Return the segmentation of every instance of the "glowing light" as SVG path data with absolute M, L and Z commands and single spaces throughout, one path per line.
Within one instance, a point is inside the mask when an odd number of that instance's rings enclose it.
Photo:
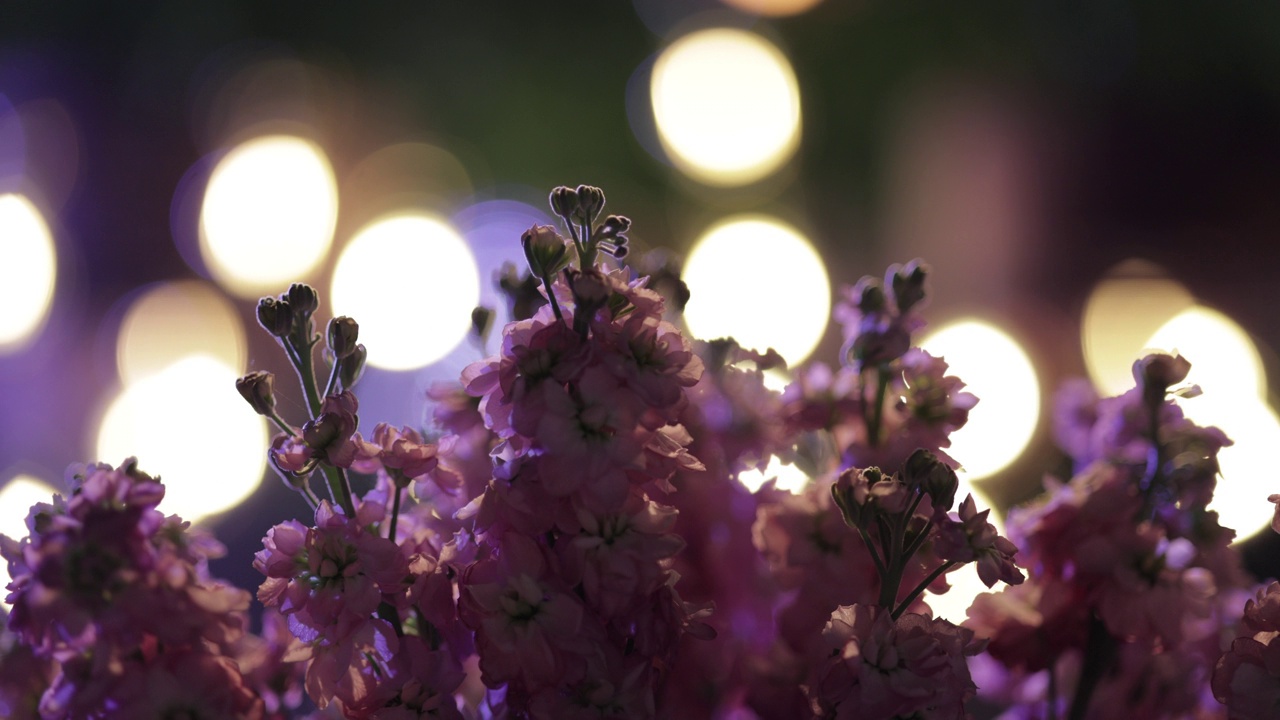
M 369 364 L 386 369 L 405 370 L 425 366 L 447 355 L 468 333 L 471 325 L 470 314 L 479 301 L 479 279 L 475 260 L 467 244 L 450 225 L 427 215 L 404 214 L 377 221 L 359 232 L 342 252 L 334 272 L 331 295 L 335 315 L 348 315 L 359 321 L 361 342 L 367 346 Z
M 200 252 L 215 279 L 237 295 L 251 297 L 281 291 L 281 286 L 303 278 L 323 260 L 332 242 L 337 213 L 337 190 L 332 170 L 321 148 L 304 139 L 288 136 L 267 136 L 248 141 L 226 154 L 212 171 L 201 210 L 200 229 Z
M 121 379 L 127 384 L 154 374 L 186 356 L 200 354 L 212 356 L 232 368 L 244 367 L 246 359 L 246 342 L 245 333 L 235 308 L 219 293 L 207 284 L 195 281 L 160 283 L 136 299 L 125 313 L 117 343 L 117 361 Z
M 1194 304 L 1194 300 L 1186 289 L 1174 281 L 1159 277 L 1114 277 L 1105 279 L 1096 286 L 1086 303 L 1082 325 L 1082 340 L 1087 368 L 1094 384 L 1105 395 L 1117 395 L 1133 387 L 1132 363 L 1143 355 L 1144 341 L 1166 322 Z
M 56 255 L 51 233 L 39 210 L 26 198 L 19 194 L 0 195 L 0 309 L 0 352 L 12 351 L 23 345 L 42 323 L 48 312 L 56 282 Z
M 161 372 L 128 385 L 107 410 L 100 425 L 97 441 L 97 458 L 114 465 L 135 455 L 143 472 L 160 476 L 167 489 L 161 509 L 193 522 L 235 506 L 254 491 L 263 477 L 268 436 L 264 420 L 250 410 L 233 388 L 238 372 L 208 356 L 193 356 L 178 361 Z
M 819 4 L 823 0 L 721 0 L 727 5 L 742 11 L 758 15 L 773 17 L 789 16 L 799 14 L 806 11 Z
M 31 507 L 37 503 L 50 503 L 56 491 L 52 486 L 30 475 L 17 475 L 0 489 L 0 534 L 16 540 L 26 537 L 29 533 L 25 521 Z
M 738 481 L 751 492 L 755 492 L 769 480 L 777 478 L 775 484 L 778 489 L 794 493 L 799 492 L 810 482 L 809 476 L 801 470 L 792 464 L 783 462 L 777 456 L 771 456 L 764 470 L 753 468 L 738 473 Z
M 920 345 L 930 353 L 944 358 L 950 365 L 949 374 L 959 377 L 981 401 L 970 411 L 968 423 L 950 436 L 953 444 L 946 451 L 962 464 L 969 480 L 988 477 L 1008 466 L 1022 453 L 1035 431 L 1040 408 L 1040 386 L 1030 361 L 1025 352 L 1012 338 L 989 324 L 974 320 L 964 320 L 940 329 L 924 340 Z
M 1280 483 L 1268 484 L 1274 462 L 1269 453 L 1280 444 L 1280 420 L 1263 399 L 1266 392 L 1265 374 L 1259 353 L 1247 333 L 1222 313 L 1200 306 L 1195 306 L 1177 315 L 1153 334 L 1146 346 L 1180 352 L 1192 365 L 1187 381 L 1201 386 L 1204 395 L 1179 402 L 1185 414 L 1200 426 L 1218 426 L 1236 445 L 1222 449 L 1219 455 L 1221 474 L 1210 509 L 1220 512 L 1220 524 L 1238 530 L 1238 541 L 1269 525 L 1273 510 L 1265 497 L 1280 490 Z
M 1259 398 L 1265 390 L 1265 377 L 1260 356 L 1248 334 L 1229 318 L 1221 313 L 1203 306 L 1195 306 L 1180 313 L 1158 329 L 1147 342 L 1147 347 L 1178 351 L 1193 365 L 1186 381 L 1199 385 L 1208 397 L 1219 396 L 1226 398 Z
M 738 217 L 714 226 L 696 243 L 685 264 L 684 278 L 692 294 L 684 315 L 692 334 L 704 339 L 732 336 L 744 347 L 763 351 L 772 346 L 792 367 L 807 357 L 820 341 L 830 314 L 830 286 L 823 262 L 809 242 L 798 231 L 778 221 L 761 217 Z
M 741 30 L 720 28 L 694 32 L 675 41 L 658 57 L 653 69 L 650 91 L 654 117 L 662 144 L 675 166 L 695 180 L 712 185 L 741 185 L 766 177 L 789 159 L 798 145 L 801 113 L 797 80 L 784 53 L 758 35 Z

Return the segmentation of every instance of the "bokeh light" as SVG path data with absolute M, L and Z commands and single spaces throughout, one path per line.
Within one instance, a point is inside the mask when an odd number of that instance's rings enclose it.
M 47 315 L 56 284 L 57 264 L 54 242 L 49 228 L 39 209 L 24 196 L 15 194 L 0 195 L 0 309 L 0 353 L 16 350 L 30 339 Z
M 1219 455 L 1221 474 L 1210 509 L 1219 512 L 1220 524 L 1237 530 L 1239 540 L 1248 537 L 1269 524 L 1274 507 L 1265 500 L 1269 494 L 1280 492 L 1280 481 L 1272 481 L 1274 461 L 1271 453 L 1280 443 L 1280 421 L 1265 401 L 1266 381 L 1261 358 L 1249 335 L 1226 315 L 1202 306 L 1193 306 L 1168 321 L 1151 336 L 1146 346 L 1180 353 L 1192 363 L 1187 382 L 1199 385 L 1204 394 L 1179 402 L 1185 414 L 1200 426 L 1218 426 L 1235 444 L 1222 450 Z
M 1192 364 L 1186 381 L 1200 386 L 1211 403 L 1220 398 L 1234 402 L 1259 398 L 1265 391 L 1265 377 L 1261 358 L 1249 335 L 1232 320 L 1218 311 L 1202 306 L 1194 306 L 1179 313 L 1157 329 L 1150 337 L 1145 347 L 1180 353 Z
M 1145 341 L 1166 322 L 1194 304 L 1194 299 L 1181 284 L 1158 275 L 1156 269 L 1151 266 L 1130 262 L 1121 265 L 1093 289 L 1085 306 L 1081 331 L 1086 365 L 1092 382 L 1105 395 L 1117 395 L 1133 387 L 1132 363 L 1142 355 Z
M 37 503 L 49 503 L 56 491 L 51 485 L 33 476 L 26 474 L 17 474 L 0 489 L 0 534 L 16 540 L 26 537 L 28 533 L 25 521 L 31 507 Z
M 117 342 L 117 364 L 122 382 L 128 384 L 153 375 L 186 356 L 200 354 L 212 356 L 231 368 L 244 368 L 246 360 L 246 341 L 244 329 L 234 306 L 210 285 L 197 281 L 178 281 L 157 284 L 149 288 L 134 300 L 125 312 Z
M 337 214 L 337 191 L 332 169 L 323 151 L 313 143 L 300 137 L 273 135 L 250 140 L 232 149 L 212 170 L 200 212 L 200 252 L 213 278 L 233 293 L 252 298 L 281 290 L 281 286 L 302 279 L 323 260 L 332 243 Z
M 199 355 L 184 358 L 160 372 L 128 385 L 107 409 L 99 427 L 95 456 L 102 461 L 115 465 L 132 456 L 138 458 L 140 469 L 162 479 L 167 491 L 160 509 L 193 522 L 229 509 L 248 497 L 259 486 L 264 474 L 268 434 L 264 419 L 253 413 L 233 387 L 239 373 L 213 357 Z
M 768 17 L 778 17 L 796 15 L 804 12 L 819 4 L 823 0 L 721 0 L 728 6 L 745 12 Z
M 806 358 L 815 349 L 826 327 L 831 309 L 831 290 L 824 264 L 808 240 L 797 230 L 774 219 L 749 215 L 730 219 L 709 229 L 695 244 L 684 265 L 683 278 L 692 293 L 684 314 L 690 330 L 697 337 L 705 340 L 732 336 L 744 347 L 763 351 L 772 346 L 792 367 Z
M 785 463 L 776 456 L 770 456 L 768 463 L 764 469 L 752 468 L 741 471 L 738 475 L 738 481 L 753 494 L 770 479 L 775 479 L 775 486 L 780 490 L 797 493 L 803 489 L 810 481 L 809 475 L 791 463 Z
M 772 173 L 791 157 L 799 143 L 801 110 L 797 79 L 785 55 L 775 46 L 755 33 L 727 28 L 701 30 L 681 37 L 666 48 L 656 60 L 651 77 L 650 94 L 655 121 L 664 150 L 680 170 L 699 182 L 721 186 L 738 185 L 754 182 Z
M 956 322 L 940 328 L 922 341 L 921 346 L 931 354 L 945 359 L 950 366 L 948 374 L 957 376 L 967 384 L 965 389 L 980 398 L 978 404 L 971 410 L 967 424 L 951 435 L 952 445 L 946 451 L 962 465 L 969 480 L 989 477 L 1011 464 L 1025 449 L 1036 429 L 1040 408 L 1040 385 L 1028 355 L 1010 336 L 986 322 L 970 319 Z
M 368 349 L 368 364 L 393 371 L 420 368 L 443 357 L 465 338 L 471 326 L 471 313 L 480 298 L 477 264 L 467 244 L 453 228 L 438 218 L 423 214 L 402 214 L 375 221 L 357 234 L 342 251 L 334 271 L 331 293 L 334 314 L 352 316 L 360 325 L 360 339 Z

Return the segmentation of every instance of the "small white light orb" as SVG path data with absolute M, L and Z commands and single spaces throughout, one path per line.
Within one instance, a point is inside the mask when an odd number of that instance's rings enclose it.
M 29 534 L 25 522 L 30 509 L 36 503 L 50 503 L 56 491 L 51 485 L 30 475 L 18 474 L 0 488 L 0 534 L 18 541 Z
M 817 346 L 827 325 L 831 308 L 831 290 L 824 264 L 808 240 L 795 229 L 776 220 L 757 216 L 734 217 L 713 227 L 697 241 L 684 266 L 684 279 L 692 293 L 684 317 L 694 336 L 707 340 L 731 336 L 743 347 L 763 351 L 772 346 L 792 367 L 804 360 Z
M 253 412 L 234 388 L 238 373 L 215 358 L 197 355 L 184 358 L 160 372 L 127 385 L 107 410 L 98 429 L 97 459 L 116 466 L 129 456 L 138 457 L 139 469 L 161 479 L 167 489 L 160 510 L 193 522 L 233 507 L 250 495 L 263 480 L 268 436 L 264 419 Z
M 650 91 L 654 117 L 661 143 L 675 166 L 698 182 L 720 186 L 742 185 L 761 179 L 776 170 L 792 156 L 799 143 L 801 114 L 798 83 L 787 57 L 776 47 L 758 35 L 738 29 L 720 28 L 697 31 L 678 39 L 661 53 L 653 68 Z
M 36 331 L 46 317 L 53 297 L 56 279 L 56 254 L 51 232 L 40 211 L 25 196 L 13 194 L 0 195 L 0 309 L 0 353 L 12 351 L 24 345 Z
M 969 480 L 989 477 L 1011 464 L 1023 451 L 1034 434 L 1040 411 L 1040 386 L 1030 360 L 1023 349 L 1011 337 L 988 323 L 976 320 L 963 320 L 941 328 L 919 343 L 930 354 L 944 358 L 949 363 L 949 373 L 966 382 L 965 390 L 979 397 L 979 402 L 970 412 L 967 424 L 951 435 L 952 445 L 946 451 L 960 463 Z
M 472 311 L 480 300 L 478 269 L 468 245 L 452 227 L 430 215 L 406 213 L 376 221 L 359 232 L 343 249 L 333 275 L 331 293 L 334 314 L 352 316 L 360 325 L 360 340 L 367 348 L 369 365 L 391 370 L 407 370 L 422 367 L 446 356 L 470 332 Z
M 332 243 L 337 214 L 337 188 L 332 169 L 323 151 L 312 142 L 298 137 L 278 135 L 255 138 L 235 147 L 215 165 L 206 188 L 200 216 L 200 252 L 214 279 L 236 295 L 250 298 L 277 292 L 291 282 L 301 280 L 324 259 Z

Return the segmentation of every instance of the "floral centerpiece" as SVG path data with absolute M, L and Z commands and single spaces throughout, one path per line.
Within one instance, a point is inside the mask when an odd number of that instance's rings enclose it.
M 0 668 L 0 711 L 11 718 L 964 718 L 978 712 L 1012 718 L 1275 717 L 1280 703 L 1279 584 L 1256 590 L 1208 504 L 1225 435 L 1190 423 L 1178 408 L 1189 363 L 1177 356 L 1152 355 L 1135 364 L 1135 389 L 1103 400 L 1081 385 L 1062 396 L 1058 440 L 1076 463 L 1073 478 L 1047 481 L 1043 500 L 1011 512 L 1009 537 L 1001 536 L 971 495 L 962 499 L 949 439 L 978 401 L 940 359 L 915 346 L 929 270 L 917 260 L 845 289 L 836 312 L 846 339 L 838 364 L 798 367 L 785 391 L 769 390 L 764 373 L 784 366 L 777 353 L 742 348 L 731 339 L 692 340 L 678 326 L 686 291 L 671 266 L 644 277 L 627 265 L 629 218 L 606 214 L 600 189 L 556 187 L 549 200 L 563 227 L 535 226 L 521 236 L 529 274 L 508 270 L 501 279 L 517 320 L 502 329 L 500 352 L 467 367 L 458 383 L 431 389 L 428 428 L 375 426 L 367 438 L 359 432 L 357 386 L 366 355 L 355 319 L 336 317 L 317 333 L 317 293 L 303 284 L 258 304 L 258 321 L 280 344 L 297 372 L 310 419 L 297 428 L 276 413 L 274 376 L 254 371 L 236 384 L 248 404 L 280 429 L 267 452 L 274 470 L 314 511 L 268 528 L 252 564 L 263 576 L 253 613 L 250 594 L 210 577 L 206 561 L 225 552 L 213 537 L 159 510 L 165 487 L 140 469 L 146 460 L 72 468 L 67 494 L 31 508 L 27 538 L 3 540 L 12 580 Z M 986 587 L 962 626 L 932 615 L 924 594 L 946 592 L 948 574 L 971 562 Z M 766 468 L 771 457 L 786 457 L 812 478 L 795 494 L 768 482 L 753 493 L 736 480 L 740 472 Z M 484 336 L 492 313 L 477 309 L 474 330 Z

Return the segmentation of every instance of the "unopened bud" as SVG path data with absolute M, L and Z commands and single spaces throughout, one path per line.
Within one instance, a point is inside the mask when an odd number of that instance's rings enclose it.
M 624 243 L 626 242 L 625 238 L 618 237 L 630 229 L 632 223 L 630 219 L 624 216 L 616 215 L 610 215 L 605 219 L 600 228 L 601 237 L 618 238 Z
M 1134 362 L 1133 373 L 1136 382 L 1142 389 L 1144 401 L 1149 408 L 1164 402 L 1170 387 L 1185 380 L 1192 364 L 1180 355 L 1171 355 L 1163 353 L 1152 353 Z
M 368 352 L 363 344 L 357 344 L 353 352 L 339 361 L 339 380 L 343 389 L 348 390 L 352 388 L 360 378 L 364 370 Z
M 548 225 L 530 227 L 521 237 L 522 247 L 531 271 L 537 278 L 549 278 L 560 272 L 569 262 L 568 247 L 564 238 L 552 227 Z
M 928 495 L 935 512 L 945 512 L 951 510 L 958 487 L 958 479 L 953 469 L 939 459 L 931 452 L 924 449 L 918 449 L 905 462 L 901 471 L 901 479 L 909 488 L 918 489 Z
M 924 282 L 928 274 L 928 267 L 916 258 L 902 267 L 895 265 L 891 266 L 886 274 L 886 281 L 893 293 L 895 302 L 900 313 L 906 313 L 925 298 Z
M 576 190 L 578 205 L 575 215 L 577 220 L 584 223 L 591 223 L 605 206 L 605 197 L 603 191 L 597 187 L 586 185 L 579 185 Z
M 883 287 L 878 279 L 870 276 L 864 276 L 854 287 L 852 293 L 858 308 L 865 316 L 882 312 L 886 308 L 887 298 Z
M 552 190 L 549 199 L 550 205 L 553 211 L 556 215 L 567 219 L 576 212 L 578 205 L 578 196 L 576 191 L 572 188 L 564 186 L 559 186 Z
M 257 319 L 261 326 L 273 336 L 282 338 L 287 336 L 291 333 L 293 326 L 293 317 L 292 308 L 287 300 L 265 297 L 259 300 L 257 308 Z
M 495 312 L 490 308 L 482 306 L 478 306 L 472 310 L 471 317 L 472 331 L 476 337 L 482 341 L 486 339 L 492 327 L 495 316 Z
M 301 283 L 295 283 L 290 286 L 286 296 L 295 316 L 302 324 L 313 314 L 318 307 L 318 296 L 315 290 L 308 285 Z
M 335 357 L 340 360 L 352 354 L 356 350 L 359 331 L 358 323 L 354 319 L 347 316 L 339 316 L 331 319 L 327 328 L 327 337 L 328 345 Z
M 245 375 L 236 381 L 236 388 L 257 414 L 269 417 L 274 413 L 274 377 L 272 373 L 265 371 L 255 371 Z

